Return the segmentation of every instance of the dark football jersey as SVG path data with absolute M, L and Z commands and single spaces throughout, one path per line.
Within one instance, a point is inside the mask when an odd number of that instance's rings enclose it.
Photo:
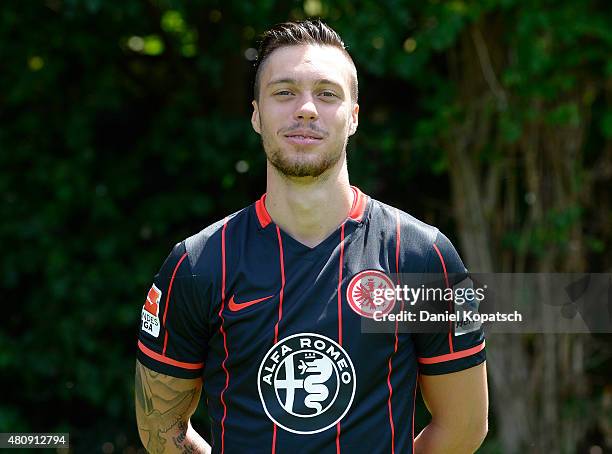
M 414 435 L 414 406 L 418 374 L 446 374 L 478 365 L 485 360 L 484 337 L 481 328 L 457 336 L 451 323 L 447 332 L 404 332 L 400 329 L 368 334 L 362 330 L 362 319 L 373 315 L 366 305 L 370 289 L 392 284 L 398 273 L 461 273 L 467 272 L 451 242 L 436 229 L 403 212 L 375 200 L 353 187 L 355 200 L 345 223 L 313 249 L 293 239 L 273 223 L 265 207 L 265 195 L 252 205 L 212 225 L 176 245 L 155 278 L 144 305 L 138 343 L 138 358 L 144 366 L 161 373 L 182 378 L 202 377 L 204 393 L 212 425 L 213 453 L 313 453 L 362 452 L 373 453 L 412 452 Z

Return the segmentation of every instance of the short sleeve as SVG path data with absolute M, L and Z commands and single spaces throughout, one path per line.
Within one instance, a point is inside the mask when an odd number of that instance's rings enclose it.
M 419 365 L 419 372 L 425 375 L 437 375 L 455 372 L 475 366 L 485 361 L 485 344 L 484 333 L 480 325 L 467 329 L 459 323 L 451 321 L 447 332 L 424 333 L 414 333 L 413 337 Z M 441 286 L 455 290 L 460 287 L 464 290 L 472 285 L 468 272 L 451 242 L 446 236 L 438 232 L 427 259 L 426 272 L 441 276 Z M 454 302 L 450 301 L 450 312 L 454 312 Z
M 184 242 L 176 245 L 162 266 L 146 296 L 141 315 L 141 320 L 138 335 L 138 346 L 137 357 L 142 364 L 155 371 L 180 378 L 196 378 L 202 375 L 205 360 L 208 333 L 202 292 L 198 288 L 192 272 Z

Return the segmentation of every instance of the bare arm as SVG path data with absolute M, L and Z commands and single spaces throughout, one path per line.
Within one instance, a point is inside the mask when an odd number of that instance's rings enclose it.
M 415 454 L 455 453 L 459 454 L 475 452 L 481 444 L 487 434 L 488 398 L 486 368 L 486 362 L 477 366 L 458 372 L 441 375 L 420 375 L 421 392 L 427 407 L 432 415 L 432 420 L 415 439 Z
M 197 454 L 202 453 L 210 454 L 211 448 L 206 442 L 192 427 L 189 420 L 197 407 L 200 398 L 202 387 L 202 379 L 182 379 L 158 373 L 147 368 L 137 361 L 135 379 L 135 400 L 136 414 L 139 433 L 142 443 L 150 454 L 183 453 Z

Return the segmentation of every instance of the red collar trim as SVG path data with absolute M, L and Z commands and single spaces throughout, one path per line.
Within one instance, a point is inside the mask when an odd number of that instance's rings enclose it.
M 360 191 L 356 186 L 350 186 L 354 193 L 354 197 L 353 204 L 349 212 L 348 216 L 349 218 L 358 222 L 361 222 L 366 209 L 367 201 L 367 196 Z
M 367 196 L 354 186 L 350 186 L 354 194 L 354 200 L 348 215 L 348 218 L 361 223 L 367 203 Z M 272 221 L 272 220 L 265 206 L 266 193 L 264 193 L 260 199 L 256 201 L 255 206 L 257 217 L 262 228 L 266 228 Z
M 266 193 L 264 193 L 259 200 L 258 199 L 255 205 L 256 213 L 260 224 L 262 228 L 266 228 L 272 221 L 270 216 L 265 206 Z

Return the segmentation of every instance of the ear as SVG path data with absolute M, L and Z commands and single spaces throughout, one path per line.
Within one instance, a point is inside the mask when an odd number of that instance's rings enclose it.
M 251 119 L 251 123 L 254 130 L 259 134 L 261 134 L 261 129 L 260 118 L 259 114 L 257 101 L 254 100 L 252 101 L 253 111 Z
M 356 132 L 358 124 L 359 104 L 355 103 L 352 108 L 350 119 L 349 130 L 349 136 L 353 135 Z

